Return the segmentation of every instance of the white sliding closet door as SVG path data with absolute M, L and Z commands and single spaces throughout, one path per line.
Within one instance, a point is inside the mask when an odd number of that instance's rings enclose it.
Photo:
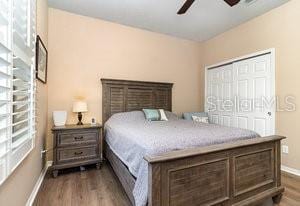
M 206 109 L 209 113 L 211 122 L 222 125 L 243 128 L 253 130 L 264 136 L 274 134 L 274 118 L 276 105 L 274 99 L 274 81 L 272 81 L 273 73 L 271 66 L 271 53 L 235 62 L 219 67 L 207 70 L 206 91 L 207 96 L 206 105 Z
M 207 92 L 209 99 L 207 100 L 214 104 L 210 106 L 209 111 L 210 118 L 211 122 L 227 126 L 235 126 L 235 115 L 233 106 L 228 106 L 227 104 L 234 101 L 234 75 L 233 66 L 234 65 L 230 64 L 225 66 L 220 67 L 209 70 L 207 78 Z

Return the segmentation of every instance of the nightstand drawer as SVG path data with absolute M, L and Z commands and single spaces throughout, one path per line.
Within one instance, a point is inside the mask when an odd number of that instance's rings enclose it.
M 78 133 L 62 133 L 58 135 L 57 147 L 58 146 L 64 146 L 80 144 L 95 144 L 97 141 L 97 133 L 95 132 L 88 132 L 80 133 L 76 132 Z
M 85 159 L 96 158 L 98 154 L 97 151 L 97 146 L 90 146 L 90 147 L 72 148 L 65 148 L 57 149 L 57 160 L 58 162 L 62 162 L 69 161 L 67 162 L 74 161 Z

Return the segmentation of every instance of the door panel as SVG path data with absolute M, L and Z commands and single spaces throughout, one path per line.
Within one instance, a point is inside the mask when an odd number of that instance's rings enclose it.
M 213 99 L 214 106 L 212 106 L 206 102 L 206 110 L 208 111 L 211 122 L 222 125 L 236 127 L 254 130 L 262 136 L 274 134 L 274 116 L 268 114 L 275 114 L 276 105 L 263 105 L 266 101 L 271 102 L 274 87 L 271 80 L 272 75 L 271 66 L 271 54 L 264 55 L 240 61 L 224 66 L 212 69 L 207 71 L 207 75 L 206 94 Z
M 265 97 L 267 95 L 266 86 L 266 78 L 262 77 L 256 77 L 258 78 L 254 78 L 254 97 L 257 99 L 262 98 L 260 97 Z
M 265 59 L 261 61 L 257 61 L 254 66 L 255 66 L 254 69 L 255 67 L 254 71 L 257 72 L 266 72 L 267 70 L 267 62 L 265 60 Z
M 227 65 L 225 66 L 210 70 L 207 75 L 208 82 L 207 86 L 208 88 L 207 93 L 207 97 L 211 98 L 213 105 L 206 105 L 207 111 L 209 111 L 209 117 L 211 122 L 218 124 L 229 126 L 233 126 L 234 121 L 233 110 L 232 106 L 227 106 L 226 101 L 232 102 L 233 94 L 233 69 L 232 65 Z
M 221 118 L 220 124 L 226 126 L 231 126 L 232 124 L 232 117 L 229 115 L 222 115 Z
M 217 124 L 219 123 L 219 115 L 217 114 L 213 114 L 212 113 L 211 118 L 212 123 Z
M 248 81 L 248 79 L 241 79 L 243 80 L 238 80 L 237 86 L 236 90 L 237 88 L 237 93 L 239 98 L 243 99 L 247 99 L 251 97 L 248 94 L 248 88 L 249 90 L 248 84 L 249 86 Z
M 246 62 L 240 62 L 240 64 L 237 70 L 239 76 L 246 75 L 249 73 L 249 64 Z
M 255 116 L 254 121 L 254 131 L 258 132 L 261 136 L 265 136 L 266 135 L 267 125 L 267 120 L 264 118 L 256 118 Z
M 247 116 L 237 116 L 237 124 L 238 128 L 249 129 L 248 123 L 249 125 L 249 120 Z

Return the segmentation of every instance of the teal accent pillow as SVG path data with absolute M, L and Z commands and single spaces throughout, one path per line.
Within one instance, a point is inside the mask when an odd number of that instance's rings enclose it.
M 203 117 L 208 117 L 208 113 L 204 112 L 185 112 L 187 113 L 183 113 L 183 118 L 186 120 L 193 120 L 192 117 L 192 116 Z
M 159 110 L 155 109 L 143 109 L 143 111 L 147 120 L 152 121 L 156 121 L 160 120 L 160 115 Z

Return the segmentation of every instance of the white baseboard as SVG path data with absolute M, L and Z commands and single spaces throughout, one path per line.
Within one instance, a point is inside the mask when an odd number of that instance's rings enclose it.
M 292 168 L 282 165 L 281 166 L 281 170 L 288 173 L 298 176 L 300 176 L 300 170 L 299 170 Z
M 31 194 L 26 203 L 26 206 L 32 206 L 33 203 L 39 190 L 41 186 L 48 169 L 52 164 L 52 161 L 48 161 L 46 164 L 45 168 L 42 171 L 35 185 Z

